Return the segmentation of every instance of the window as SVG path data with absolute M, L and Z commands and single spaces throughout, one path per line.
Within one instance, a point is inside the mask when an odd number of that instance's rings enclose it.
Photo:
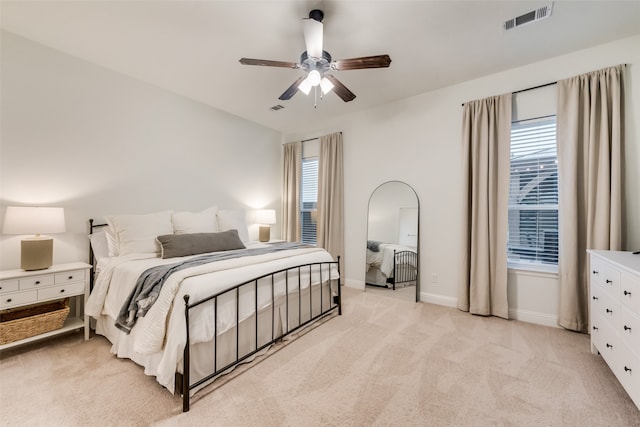
M 315 245 L 317 242 L 317 230 L 316 226 L 317 212 L 318 186 L 318 157 L 311 157 L 309 158 L 304 158 L 302 162 L 301 209 L 301 220 L 302 242 Z
M 508 261 L 511 266 L 523 268 L 543 268 L 558 265 L 558 186 L 556 132 L 556 116 L 551 116 L 538 119 L 526 120 L 512 123 L 510 157 L 510 184 L 508 218 Z

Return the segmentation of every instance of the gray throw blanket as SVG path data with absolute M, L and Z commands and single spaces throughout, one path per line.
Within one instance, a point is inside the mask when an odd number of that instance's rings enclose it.
M 368 240 L 367 243 L 367 248 L 372 251 L 375 252 L 379 252 L 379 245 L 382 243 L 378 241 Z
M 137 280 L 136 285 L 122 307 L 115 322 L 115 326 L 129 335 L 138 317 L 143 317 L 156 300 L 166 280 L 173 273 L 188 268 L 199 266 L 207 263 L 248 256 L 254 256 L 286 250 L 309 247 L 309 245 L 300 243 L 278 243 L 267 247 L 233 250 L 207 254 L 176 263 L 152 267 L 144 271 Z

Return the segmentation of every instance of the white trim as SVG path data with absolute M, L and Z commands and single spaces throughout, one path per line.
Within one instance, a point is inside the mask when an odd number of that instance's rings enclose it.
M 420 294 L 420 301 L 453 308 L 457 308 L 457 298 L 434 294 L 422 292 Z
M 510 319 L 516 320 L 539 325 L 552 327 L 559 328 L 558 323 L 557 325 L 558 320 L 557 316 L 545 313 L 535 312 L 527 310 L 513 309 L 509 309 L 509 315 Z
M 552 266 L 555 268 L 545 268 L 525 266 L 522 264 L 518 265 L 509 263 L 508 266 L 508 274 L 515 274 L 521 276 L 527 276 L 541 278 L 545 278 L 556 279 L 559 277 L 557 269 L 557 266 Z

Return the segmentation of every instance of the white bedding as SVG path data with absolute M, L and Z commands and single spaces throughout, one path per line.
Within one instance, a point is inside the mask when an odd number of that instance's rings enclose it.
M 186 342 L 183 297 L 188 294 L 192 303 L 231 287 L 268 273 L 303 264 L 332 261 L 332 256 L 320 247 L 287 250 L 266 254 L 225 260 L 179 271 L 171 276 L 164 285 L 156 302 L 144 317 L 137 322 L 131 334 L 111 331 L 108 336 L 113 345 L 112 351 L 122 357 L 128 357 L 145 366 L 145 372 L 156 375 L 158 382 L 173 392 L 174 388 L 174 377 L 178 364 L 182 362 L 182 353 Z M 129 255 L 122 257 L 110 258 L 102 262 L 94 287 L 87 304 L 86 312 L 93 317 L 115 319 L 122 305 L 135 285 L 137 279 L 144 270 L 156 265 L 173 263 L 190 257 L 175 259 L 162 259 L 152 255 Z M 190 341 L 192 345 L 213 340 L 214 332 L 212 328 L 214 311 L 199 308 L 190 312 Z M 219 300 L 217 319 L 218 325 L 218 336 L 236 325 L 236 300 L 228 295 Z M 255 292 L 253 287 L 245 287 L 239 292 L 240 300 L 238 318 L 242 321 L 254 313 Z M 262 291 L 258 287 L 258 310 L 271 304 L 271 291 Z M 283 274 L 275 284 L 275 297 L 285 294 L 285 283 Z M 312 284 L 320 283 L 319 273 L 313 272 Z M 309 271 L 302 270 L 302 288 L 308 287 L 304 277 Z M 331 279 L 338 279 L 337 269 L 331 268 Z M 322 274 L 325 281 L 330 275 L 327 268 Z M 248 248 L 266 245 L 257 244 L 247 244 Z
M 411 251 L 415 253 L 416 249 L 411 247 L 401 245 L 385 243 L 381 243 L 379 246 L 379 251 L 377 252 L 367 249 L 367 258 L 366 260 L 368 269 L 372 266 L 378 267 L 387 278 L 393 278 L 394 256 L 394 250 L 398 252 L 401 251 Z M 417 267 L 416 265 L 412 265 L 412 267 Z

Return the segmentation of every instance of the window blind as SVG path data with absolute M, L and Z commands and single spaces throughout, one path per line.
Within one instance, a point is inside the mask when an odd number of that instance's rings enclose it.
M 509 263 L 528 264 L 544 264 L 557 265 L 558 259 L 558 187 L 556 129 L 556 117 L 548 117 L 517 122 L 512 123 L 510 157 L 510 183 L 508 217 L 508 259 Z
M 300 209 L 301 213 L 301 226 L 302 242 L 315 245 L 317 242 L 317 229 L 316 222 L 318 191 L 318 157 L 303 159 L 302 166 L 301 205 Z

